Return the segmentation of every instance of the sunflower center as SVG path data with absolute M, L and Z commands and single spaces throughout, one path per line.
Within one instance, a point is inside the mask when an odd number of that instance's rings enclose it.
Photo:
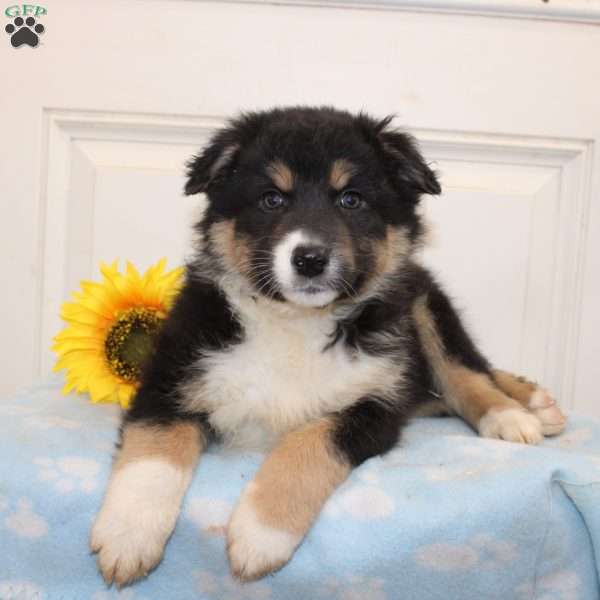
M 104 343 L 106 357 L 109 366 L 113 373 L 128 382 L 135 382 L 139 380 L 143 364 L 153 349 L 154 341 L 162 319 L 158 315 L 155 310 L 147 308 L 132 308 L 123 313 L 109 330 Z

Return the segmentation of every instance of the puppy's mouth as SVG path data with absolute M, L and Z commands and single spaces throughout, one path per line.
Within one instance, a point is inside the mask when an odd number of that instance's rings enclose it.
M 312 295 L 320 293 L 327 291 L 332 291 L 328 286 L 322 285 L 309 284 L 309 285 L 297 287 L 294 291 L 298 293 L 303 293 L 308 295 Z
M 339 295 L 338 291 L 329 285 L 323 284 L 317 284 L 312 282 L 304 285 L 300 285 L 290 288 L 281 290 L 282 296 L 287 300 L 298 305 L 317 308 L 324 307 L 332 303 Z

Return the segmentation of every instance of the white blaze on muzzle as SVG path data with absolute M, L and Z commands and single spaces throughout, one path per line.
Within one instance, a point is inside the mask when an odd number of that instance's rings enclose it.
M 297 249 L 303 247 L 324 247 L 323 243 L 317 238 L 300 229 L 288 233 L 274 248 L 273 270 L 282 294 L 286 300 L 303 306 L 316 307 L 321 307 L 331 303 L 336 297 L 338 293 L 331 284 L 339 268 L 338 261 L 333 257 L 329 258 L 326 265 L 318 276 L 313 277 L 300 275 L 294 264 L 294 256 Z

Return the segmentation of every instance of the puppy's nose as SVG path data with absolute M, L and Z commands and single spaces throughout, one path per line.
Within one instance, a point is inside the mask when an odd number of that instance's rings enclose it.
M 329 252 L 326 248 L 319 246 L 299 246 L 293 252 L 291 262 L 298 274 L 307 277 L 314 277 L 323 273 L 329 261 Z

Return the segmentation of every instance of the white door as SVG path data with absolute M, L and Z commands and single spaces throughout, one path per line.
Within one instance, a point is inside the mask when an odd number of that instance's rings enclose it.
M 600 154 L 595 149 L 600 139 L 600 1 L 558 0 L 549 4 L 530 0 L 405 2 L 305 2 L 249 3 L 155 0 L 85 2 L 50 0 L 40 10 L 24 9 L 36 23 L 17 25 L 22 5 L 7 7 L 0 48 L 0 193 L 1 203 L 1 392 L 8 393 L 50 370 L 54 359 L 49 349 L 51 337 L 60 329 L 59 306 L 84 278 L 96 277 L 100 260 L 129 259 L 142 268 L 166 254 L 174 266 L 183 259 L 189 240 L 189 224 L 200 200 L 182 197 L 183 163 L 224 119 L 240 110 L 299 103 L 326 104 L 383 115 L 397 113 L 397 124 L 413 130 L 442 176 L 444 196 L 427 200 L 423 207 L 432 219 L 432 245 L 425 255 L 454 295 L 481 346 L 497 364 L 543 380 L 566 406 L 600 415 L 596 398 L 596 356 L 600 355 L 600 285 Z M 20 27 L 28 27 L 40 38 L 37 47 L 10 43 Z

